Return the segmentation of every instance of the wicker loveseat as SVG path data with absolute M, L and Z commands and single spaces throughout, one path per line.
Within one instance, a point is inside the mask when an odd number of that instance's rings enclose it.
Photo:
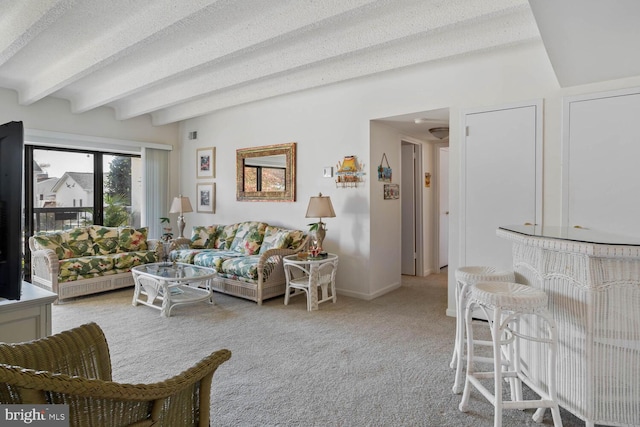
M 113 381 L 108 344 L 101 328 L 96 323 L 89 323 L 67 331 L 31 342 L 16 344 L 0 344 L 0 404 L 52 405 L 59 404 L 69 405 L 69 426 L 209 426 L 212 377 L 219 366 L 232 356 L 229 350 L 217 350 L 187 370 L 167 380 L 151 384 L 124 384 Z M 149 369 L 153 364 L 146 363 L 140 369 Z
M 263 222 L 247 221 L 228 225 L 195 226 L 192 230 L 191 238 L 174 239 L 174 248 L 169 255 L 172 261 L 186 263 L 217 269 L 218 275 L 212 282 L 213 290 L 251 300 L 261 305 L 264 300 L 285 294 L 285 279 L 283 265 L 283 256 L 294 254 L 306 248 L 309 237 L 302 231 L 269 225 Z
M 106 227 L 98 225 L 91 225 L 58 232 L 40 233 L 29 238 L 29 245 L 31 252 L 31 280 L 33 284 L 44 288 L 57 294 L 59 300 L 130 286 L 134 284 L 130 269 L 135 266 L 158 261 L 159 257 L 157 252 L 163 250 L 157 240 L 147 239 L 148 228 L 135 229 L 130 227 Z

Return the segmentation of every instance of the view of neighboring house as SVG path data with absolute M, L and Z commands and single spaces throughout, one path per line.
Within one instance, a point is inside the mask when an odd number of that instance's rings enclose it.
M 55 196 L 56 207 L 83 207 L 92 206 L 94 189 L 93 180 L 93 173 L 69 172 L 65 172 L 63 176 L 56 182 L 52 189 Z

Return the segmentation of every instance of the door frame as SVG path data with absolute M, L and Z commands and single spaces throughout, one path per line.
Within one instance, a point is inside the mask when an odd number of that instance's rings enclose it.
M 432 180 L 435 181 L 434 189 L 435 191 L 435 201 L 434 205 L 435 207 L 433 211 L 435 236 L 433 250 L 434 269 L 436 273 L 440 271 L 440 245 L 442 237 L 440 234 L 440 214 L 441 210 L 440 201 L 440 196 L 442 189 L 440 177 L 441 177 L 440 164 L 440 149 L 444 147 L 449 147 L 449 140 L 445 141 L 432 143 L 434 154 L 434 165 L 435 177 L 432 176 Z
M 415 155 L 414 166 L 414 186 L 415 190 L 413 195 L 414 199 L 415 231 L 415 250 L 416 261 L 415 266 L 416 276 L 425 276 L 430 273 L 424 271 L 424 225 L 423 202 L 423 193 L 421 183 L 421 179 L 423 168 L 423 146 L 424 142 L 410 137 L 400 136 L 400 147 L 405 143 L 411 144 L 415 147 L 414 157 Z M 406 197 L 407 193 L 401 190 L 401 197 Z

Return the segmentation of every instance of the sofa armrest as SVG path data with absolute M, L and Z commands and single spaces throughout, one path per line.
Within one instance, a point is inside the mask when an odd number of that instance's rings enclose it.
M 185 246 L 191 247 L 191 241 L 189 238 L 183 237 L 177 237 L 179 238 L 172 239 L 171 242 L 171 250 L 174 250 L 181 246 L 187 245 Z
M 33 284 L 51 289 L 54 294 L 58 292 L 59 259 L 54 250 L 48 249 L 32 251 L 31 254 L 31 279 Z

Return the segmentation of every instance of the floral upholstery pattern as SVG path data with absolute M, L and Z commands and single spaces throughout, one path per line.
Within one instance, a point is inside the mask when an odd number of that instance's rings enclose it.
M 173 261 L 216 269 L 219 278 L 232 280 L 260 286 L 258 267 L 261 257 L 266 264 L 264 268 L 262 280 L 277 277 L 269 273 L 277 270 L 282 262 L 281 254 L 272 258 L 263 254 L 270 249 L 299 249 L 308 237 L 304 231 L 288 229 L 277 226 L 271 226 L 263 222 L 255 221 L 247 221 L 229 225 L 216 225 L 208 227 L 199 226 L 194 227 L 189 247 L 181 246 L 171 251 L 170 258 Z M 206 244 L 206 239 L 212 239 L 211 233 L 215 226 L 216 233 L 213 246 Z
M 65 259 L 60 261 L 59 277 L 70 277 L 82 275 L 96 274 L 104 271 L 113 269 L 114 264 L 113 257 L 107 255 L 103 256 L 95 256 Z
M 235 279 L 239 277 L 244 277 L 255 280 L 258 280 L 258 273 L 257 266 L 260 258 L 257 254 L 252 256 L 245 256 L 237 258 L 228 259 L 223 262 L 221 270 L 228 275 Z
M 91 225 L 60 232 L 40 233 L 33 236 L 36 250 L 49 249 L 54 251 L 58 258 L 59 265 L 58 282 L 66 282 L 86 278 L 93 278 L 106 275 L 128 272 L 134 266 L 158 261 L 157 252 L 148 250 L 147 236 L 148 228 L 135 229 L 131 227 L 116 228 L 97 225 Z
M 63 247 L 62 233 L 40 233 L 33 236 L 36 244 L 36 248 L 39 250 L 49 249 L 54 251 L 59 259 L 70 258 L 74 256 L 72 251 Z
M 297 248 L 303 243 L 307 236 L 304 231 L 300 230 L 289 230 L 291 239 L 288 246 L 289 249 L 295 249 Z
M 194 226 L 192 229 L 191 242 L 190 247 L 196 249 L 213 248 L 216 240 L 217 226 L 213 225 L 214 226 Z
M 235 237 L 236 232 L 240 224 L 230 224 L 232 225 L 219 226 L 217 230 L 216 240 L 214 245 L 214 249 L 219 249 L 224 250 L 230 247 Z
M 235 251 L 245 255 L 252 255 L 258 253 L 265 234 L 265 230 L 268 224 L 261 222 L 249 222 L 251 221 L 241 223 L 236 231 L 235 236 L 229 248 L 229 250 Z
M 98 225 L 92 225 L 88 227 L 89 235 L 93 243 L 93 253 L 96 255 L 102 255 L 116 253 L 119 246 L 119 233 L 117 228 L 100 226 Z
M 62 233 L 62 247 L 66 250 L 70 250 L 74 257 L 90 256 L 94 255 L 93 249 L 93 245 L 90 239 L 88 231 L 86 227 L 78 227 Z
M 242 257 L 243 255 L 235 251 L 206 250 L 202 250 L 202 251 L 195 255 L 193 260 L 193 264 L 199 266 L 213 268 L 220 272 L 223 263 L 225 260 L 236 257 Z
M 146 227 L 138 229 L 135 229 L 131 227 L 123 227 L 119 229 L 119 252 L 127 252 L 147 250 L 148 248 L 147 242 L 148 228 Z
M 157 262 L 156 252 L 151 251 L 133 251 L 135 252 L 130 252 L 113 254 L 112 257 L 114 261 L 114 267 L 116 270 L 129 271 L 133 267 L 144 264 L 150 263 Z
M 203 251 L 203 249 L 180 248 L 170 251 L 170 260 L 176 262 L 183 263 L 194 264 L 194 257 Z
M 291 234 L 292 230 L 289 230 L 278 227 L 272 226 L 267 226 L 265 232 L 264 238 L 259 252 L 261 254 L 265 252 L 270 249 L 280 249 L 289 247 L 291 239 Z

